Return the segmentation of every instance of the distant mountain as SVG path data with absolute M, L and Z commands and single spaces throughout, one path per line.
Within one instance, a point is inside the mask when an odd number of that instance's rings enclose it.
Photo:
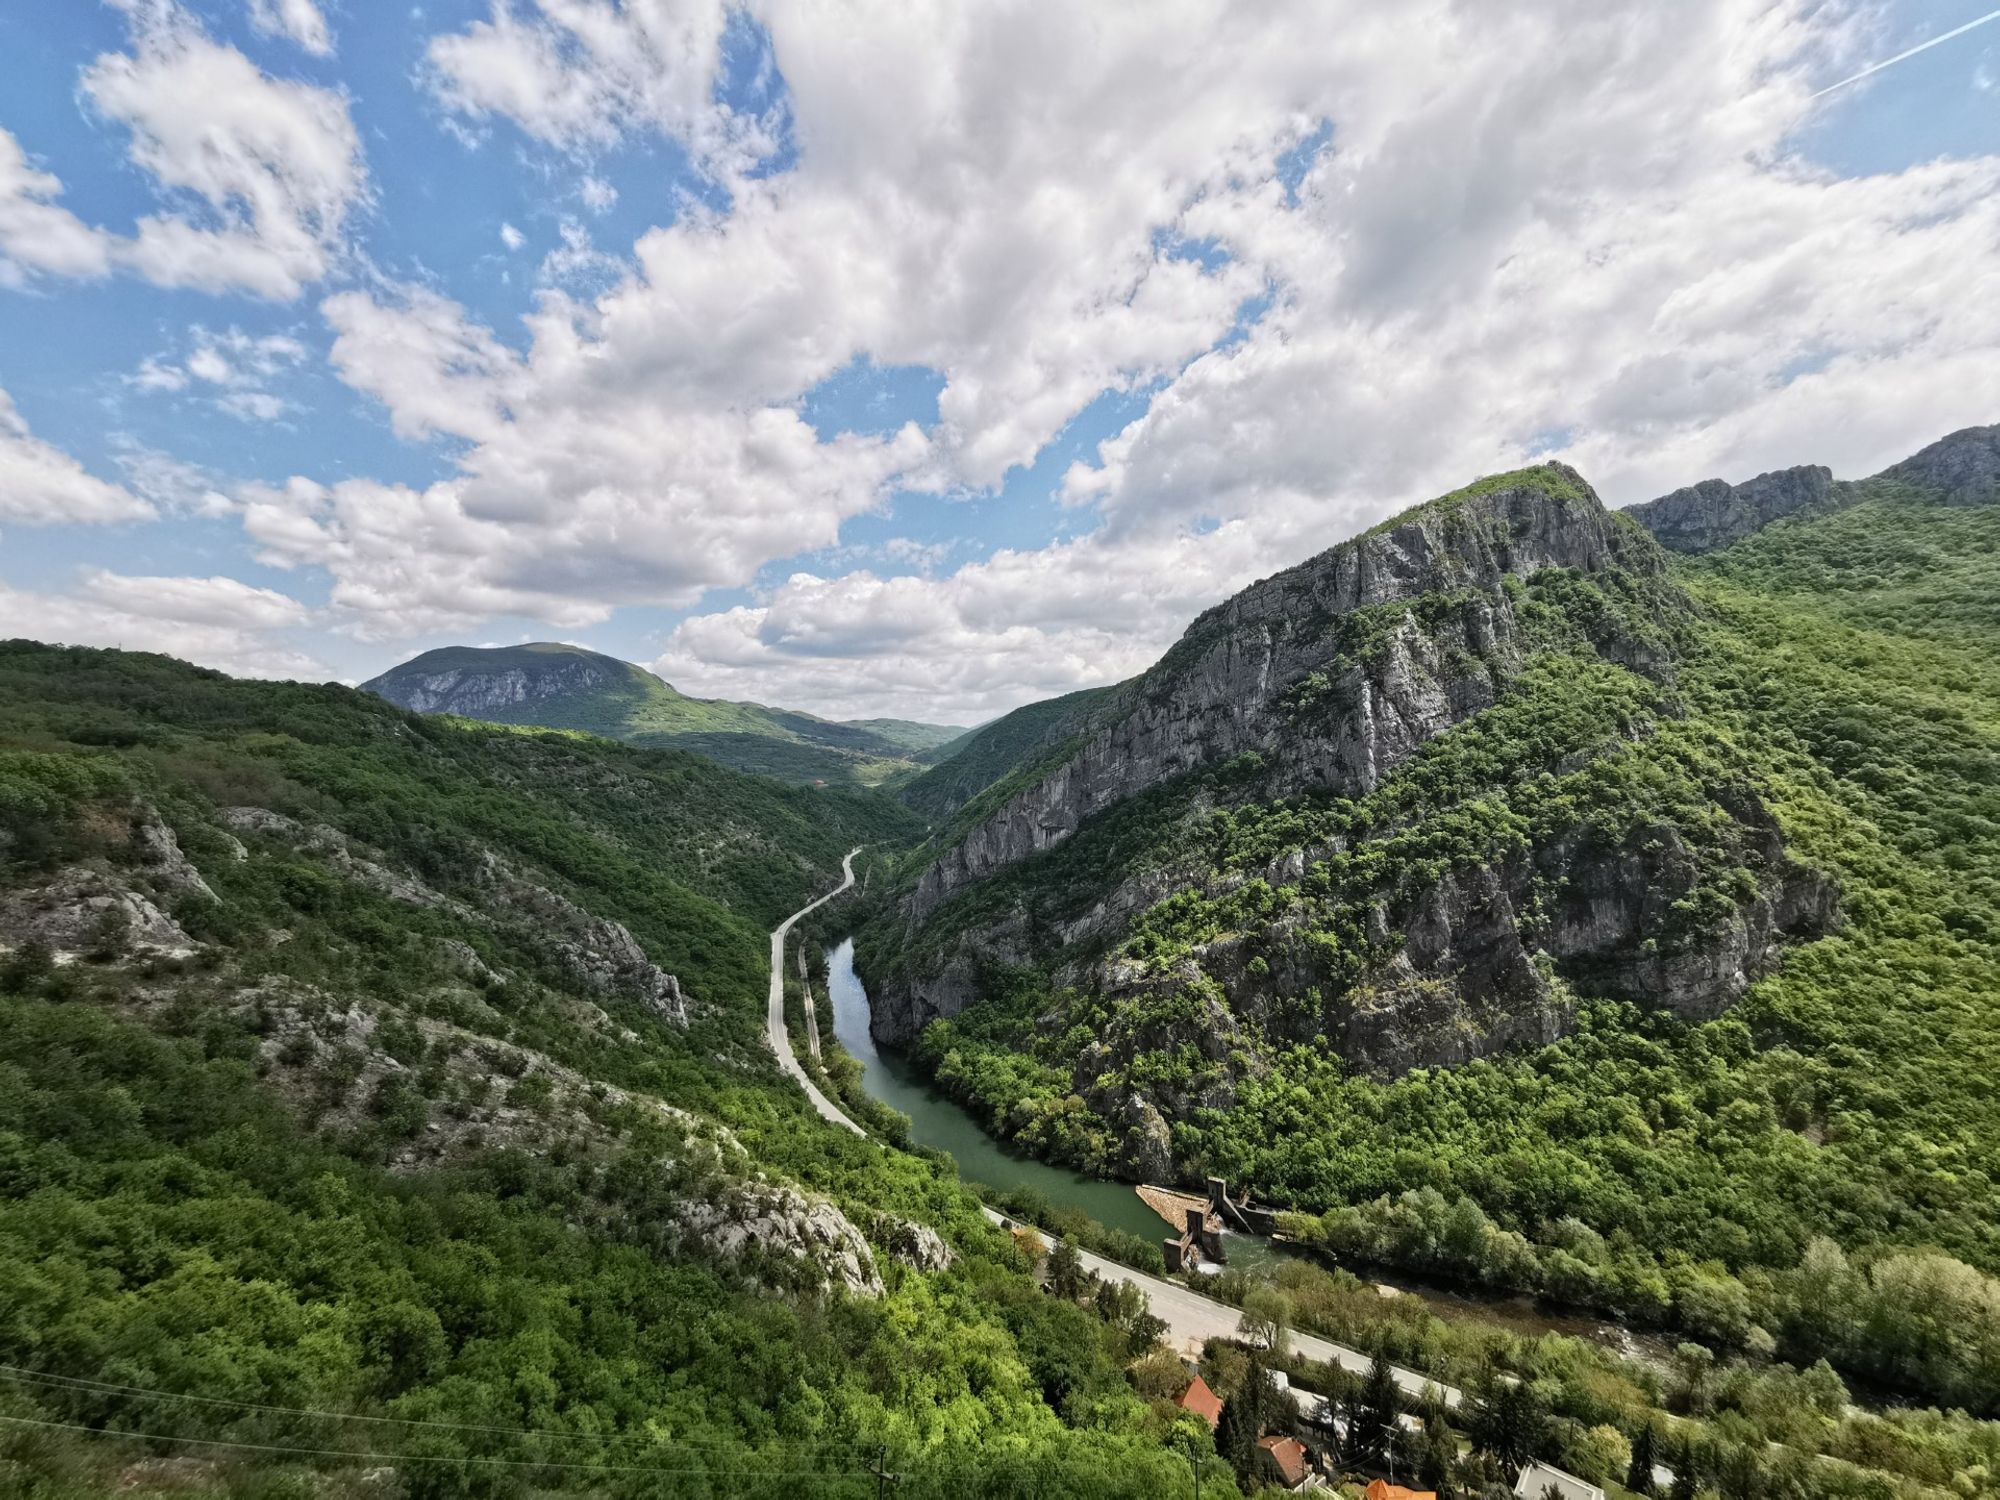
M 447 647 L 424 653 L 363 684 L 364 689 L 402 707 L 499 723 L 577 730 L 644 745 L 696 751 L 730 767 L 791 780 L 871 785 L 915 771 L 922 757 L 966 734 L 963 728 L 884 719 L 844 723 L 766 705 L 688 697 L 643 667 L 573 645 L 544 642 L 512 647 Z
M 1868 480 L 1836 481 L 1825 466 L 1802 466 L 1764 473 L 1736 485 L 1712 478 L 1625 510 L 1670 550 L 1698 555 L 1723 549 L 1786 517 L 1824 514 L 1886 495 L 1892 489 L 1949 506 L 1988 503 L 2000 488 L 2000 425 L 1970 428 L 1950 434 Z

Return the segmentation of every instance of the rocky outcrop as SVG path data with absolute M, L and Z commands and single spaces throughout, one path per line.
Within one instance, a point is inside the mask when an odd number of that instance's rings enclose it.
M 158 814 L 147 808 L 134 837 L 134 847 L 140 869 L 159 886 L 175 892 L 194 892 L 211 901 L 216 899 L 215 893 L 182 850 L 173 829 L 160 820 Z
M 65 868 L 44 884 L 0 893 L 0 942 L 12 948 L 41 943 L 59 957 L 82 954 L 111 959 L 133 954 L 187 955 L 195 947 L 187 932 L 149 897 L 107 866 L 79 865 Z
M 1676 552 L 1698 554 L 1729 546 L 1785 516 L 1831 508 L 1838 502 L 1830 469 L 1820 466 L 1802 466 L 1764 473 L 1737 485 L 1713 478 L 1629 508 L 1623 513 L 1647 529 L 1666 547 Z
M 655 966 L 629 930 L 619 923 L 593 915 L 561 895 L 517 875 L 489 852 L 483 859 L 475 877 L 495 906 L 514 918 L 526 920 L 537 928 L 546 947 L 568 972 L 594 994 L 634 999 L 670 1025 L 686 1026 L 690 1005 L 677 977 Z
M 524 648 L 536 654 L 523 664 L 520 651 L 493 652 L 491 664 L 481 663 L 478 650 L 457 647 L 423 656 L 365 684 L 363 688 L 415 712 L 452 714 L 478 718 L 543 702 L 580 696 L 627 684 L 632 670 L 627 664 L 597 654 L 553 645 Z
M 872 1237 L 896 1260 L 918 1271 L 936 1272 L 948 1269 L 956 1261 L 956 1254 L 936 1230 L 927 1225 L 891 1214 L 878 1213 L 872 1221 Z
M 839 1208 L 824 1200 L 810 1198 L 793 1187 L 750 1187 L 719 1202 L 685 1202 L 675 1217 L 679 1225 L 711 1254 L 736 1261 L 756 1252 L 810 1262 L 829 1282 L 857 1295 L 877 1297 L 885 1290 L 865 1238 Z
M 1966 428 L 1937 441 L 1875 477 L 1934 491 L 1949 505 L 2000 503 L 2000 425 Z
M 275 838 L 324 861 L 339 873 L 391 899 L 419 907 L 445 909 L 470 924 L 485 926 L 501 921 L 532 926 L 538 943 L 585 989 L 594 995 L 635 1000 L 667 1024 L 686 1026 L 691 1004 L 677 977 L 654 965 L 630 930 L 615 921 L 597 917 L 561 895 L 527 878 L 487 850 L 466 876 L 481 894 L 477 905 L 448 896 L 408 873 L 391 868 L 384 856 L 323 825 L 308 825 L 261 806 L 223 808 L 220 818 L 232 830 Z M 491 973 L 468 947 L 467 972 L 482 978 Z
M 1316 788 L 1363 794 L 1428 739 L 1492 703 L 1519 662 L 1518 628 L 1503 581 L 1554 566 L 1594 570 L 1615 565 L 1654 574 L 1662 564 L 1647 542 L 1616 523 L 1581 479 L 1561 465 L 1547 465 L 1508 484 L 1472 487 L 1253 586 L 1200 617 L 1164 659 L 1139 680 L 1126 713 L 1091 735 L 1074 755 L 977 824 L 923 872 L 908 909 L 919 921 L 969 883 L 1065 840 L 1091 815 L 1179 774 L 1251 752 L 1267 762 L 1273 796 Z M 1441 619 L 1394 618 L 1394 605 L 1443 594 L 1457 602 Z M 1379 633 L 1358 658 L 1352 619 L 1363 613 Z M 1300 691 L 1317 689 L 1302 707 Z

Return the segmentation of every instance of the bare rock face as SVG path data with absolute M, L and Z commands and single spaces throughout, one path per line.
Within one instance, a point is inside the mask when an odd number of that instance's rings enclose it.
M 11 947 L 40 942 L 59 956 L 98 952 L 108 957 L 151 954 L 185 955 L 195 947 L 189 935 L 147 895 L 133 888 L 122 876 L 91 864 L 66 867 L 45 885 L 9 891 L 0 896 L 0 941 Z
M 173 829 L 160 820 L 157 814 L 148 809 L 136 832 L 134 842 L 141 869 L 156 882 L 175 891 L 193 891 L 210 900 L 217 899 L 214 892 L 182 850 Z
M 1128 711 L 1093 735 L 1072 757 L 975 826 L 923 874 L 909 910 L 919 921 L 971 882 L 1066 839 L 1092 814 L 1185 771 L 1255 752 L 1272 767 L 1274 794 L 1321 788 L 1364 794 L 1431 737 L 1494 702 L 1519 663 L 1518 632 L 1503 579 L 1550 567 L 1660 569 L 1659 557 L 1612 519 L 1574 471 L 1550 464 L 1538 479 L 1420 508 L 1386 531 L 1365 535 L 1245 590 L 1199 618 L 1166 657 L 1138 681 Z M 1389 620 L 1387 650 L 1366 664 L 1348 659 L 1343 619 L 1433 594 L 1454 594 L 1461 605 L 1440 621 Z M 1309 732 L 1300 732 L 1301 692 L 1320 710 Z
M 580 651 L 549 652 L 529 666 L 515 664 L 484 666 L 456 661 L 475 654 L 463 650 L 451 653 L 455 663 L 438 670 L 422 671 L 423 658 L 367 684 L 364 688 L 412 710 L 425 713 L 448 713 L 477 718 L 551 699 L 561 699 L 624 684 L 630 670 L 612 659 Z
M 689 1018 L 689 1002 L 676 977 L 654 966 L 630 931 L 617 922 L 594 916 L 562 896 L 515 874 L 489 853 L 478 871 L 479 882 L 490 891 L 494 903 L 511 917 L 531 921 L 542 933 L 551 950 L 578 981 L 595 993 L 637 1000 L 667 1023 L 685 1027 Z
M 1629 507 L 1624 513 L 1651 532 L 1664 546 L 1681 553 L 1705 553 L 1731 545 L 1785 516 L 1832 507 L 1838 502 L 1830 469 L 1820 466 L 1804 466 L 1764 473 L 1736 486 L 1719 479 L 1709 479 L 1651 501 Z
M 2000 424 L 1969 428 L 1951 434 L 1881 473 L 1877 478 L 1919 486 L 1937 492 L 1948 504 L 1969 505 L 2000 502 Z
M 684 1203 L 677 1217 L 679 1225 L 711 1255 L 736 1261 L 755 1251 L 810 1263 L 828 1282 L 860 1296 L 880 1297 L 885 1289 L 864 1236 L 837 1206 L 786 1186 L 757 1185 L 719 1201 Z
M 956 1254 L 936 1230 L 927 1225 L 891 1214 L 882 1213 L 875 1216 L 872 1225 L 873 1239 L 898 1261 L 918 1271 L 936 1272 L 948 1269 L 956 1261 Z

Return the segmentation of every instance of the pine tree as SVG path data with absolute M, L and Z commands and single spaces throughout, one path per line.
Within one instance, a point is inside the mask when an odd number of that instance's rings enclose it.
M 1457 1444 L 1449 1428 L 1434 1411 L 1426 1424 L 1419 1453 L 1418 1476 L 1421 1484 L 1435 1492 L 1439 1500 L 1448 1500 L 1456 1493 L 1455 1472 L 1457 1465 Z
M 1650 1421 L 1642 1424 L 1633 1441 L 1631 1460 L 1625 1480 L 1626 1488 L 1638 1496 L 1653 1497 L 1657 1493 L 1653 1471 L 1658 1461 L 1657 1436 L 1653 1425 Z
M 1359 1392 L 1358 1410 L 1361 1426 L 1358 1445 L 1367 1461 L 1380 1462 L 1385 1458 L 1397 1430 L 1397 1420 L 1402 1410 L 1402 1394 L 1395 1381 L 1393 1371 L 1386 1358 L 1377 1354 Z
M 1678 1445 L 1670 1461 L 1674 1477 L 1669 1493 L 1671 1500 L 1696 1500 L 1699 1487 L 1699 1478 L 1694 1451 L 1691 1443 L 1684 1439 Z
M 1240 1389 L 1224 1406 L 1216 1432 L 1216 1449 L 1231 1465 L 1246 1490 L 1257 1482 L 1257 1441 L 1263 1434 L 1265 1416 L 1276 1394 L 1262 1363 L 1253 1361 Z

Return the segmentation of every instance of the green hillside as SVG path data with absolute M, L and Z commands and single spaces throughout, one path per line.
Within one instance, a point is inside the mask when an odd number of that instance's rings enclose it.
M 1073 743 L 1101 708 L 1114 700 L 1119 688 L 1085 689 L 1043 702 L 1027 705 L 935 748 L 930 768 L 902 786 L 898 794 L 908 805 L 936 818 L 949 818 L 983 792 L 1010 777 L 1027 774 L 1037 762 L 1056 756 Z
M 793 781 L 869 787 L 916 766 L 919 756 L 964 734 L 961 728 L 883 719 L 845 723 L 759 704 L 691 698 L 640 666 L 562 643 L 535 643 L 512 647 L 447 647 L 424 653 L 365 683 L 362 689 L 417 711 L 453 713 L 490 722 L 571 729 L 648 746 L 694 751 L 733 768 Z
M 344 687 L 239 682 L 156 656 L 0 644 L 0 1443 L 0 1492 L 63 1500 L 117 1493 L 279 1496 L 869 1496 L 890 1472 L 912 1493 L 1156 1496 L 1189 1477 L 1165 1417 L 1132 1393 L 1121 1366 L 1152 1339 L 1130 1305 L 1099 1312 L 1043 1293 L 946 1167 L 881 1149 L 819 1121 L 761 1041 L 767 926 L 835 881 L 845 849 L 909 838 L 912 816 L 885 797 L 778 785 L 681 753 L 411 714 Z M 1211 1458 L 1204 1493 L 1232 1494 L 1226 1467 Z
M 1738 1347 L 1766 1348 L 1991 1413 L 2000 1406 L 2000 854 L 2000 507 L 1888 482 L 1851 487 L 1836 512 L 1793 517 L 1710 556 L 1671 559 L 1646 544 L 1613 561 L 1506 577 L 1497 595 L 1441 592 L 1331 621 L 1328 668 L 1282 691 L 1302 737 L 1373 681 L 1408 682 L 1396 641 L 1470 642 L 1501 599 L 1521 632 L 1487 658 L 1439 648 L 1452 682 L 1501 681 L 1496 699 L 1426 742 L 1370 790 L 1273 793 L 1280 765 L 1253 754 L 1165 779 L 923 911 L 918 877 L 958 836 L 963 820 L 904 865 L 904 906 L 882 909 L 862 944 L 872 989 L 916 998 L 969 986 L 975 1003 L 924 1028 L 916 1055 L 1000 1133 L 1049 1158 L 1112 1171 L 1224 1176 L 1298 1212 L 1294 1232 L 1340 1255 L 1545 1294 Z M 1759 921 L 1781 942 L 1738 1000 L 1676 1002 Z M 1643 915 L 1630 946 L 1550 951 L 1622 902 Z M 1147 678 L 1140 699 L 1169 701 L 1173 682 Z

